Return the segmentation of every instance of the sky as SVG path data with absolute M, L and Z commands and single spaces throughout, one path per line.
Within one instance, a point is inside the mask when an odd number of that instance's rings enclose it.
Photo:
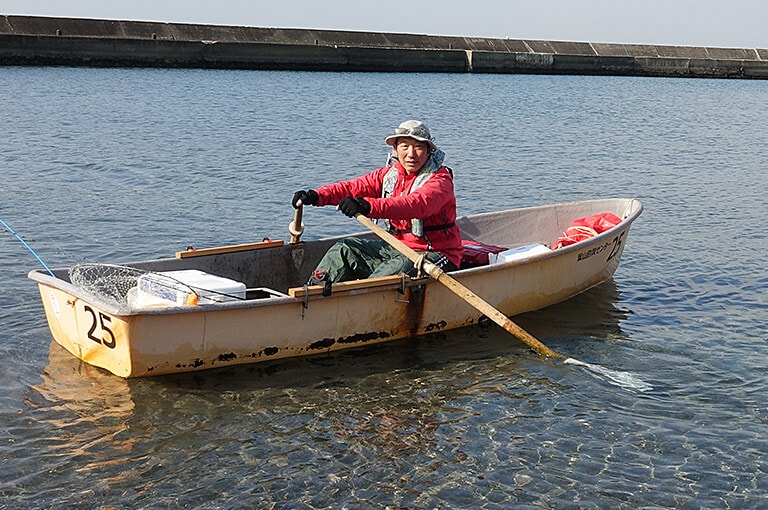
M 0 14 L 14 14 L 244 26 L 341 30 L 519 39 L 746 48 L 768 48 L 768 0 L 423 0 L 411 2 L 389 2 L 378 0 L 15 0 L 0 0 Z

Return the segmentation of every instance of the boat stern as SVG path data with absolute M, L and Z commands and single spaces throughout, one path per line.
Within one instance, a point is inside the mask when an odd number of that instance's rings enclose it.
M 126 340 L 129 336 L 131 317 L 122 317 L 109 313 L 71 293 L 38 280 L 38 286 L 47 321 L 54 340 L 76 357 L 85 362 L 104 369 L 119 376 L 130 377 L 134 371 L 131 360 L 131 351 Z

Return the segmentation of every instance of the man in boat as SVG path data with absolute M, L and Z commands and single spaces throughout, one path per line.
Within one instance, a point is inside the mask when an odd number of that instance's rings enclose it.
M 445 153 L 437 148 L 427 126 L 420 121 L 409 120 L 400 124 L 384 141 L 393 148 L 386 166 L 356 178 L 322 186 L 316 189 L 296 191 L 291 203 L 296 209 L 302 205 L 324 206 L 333 205 L 348 217 L 354 217 L 356 213 L 382 221 L 389 232 L 416 251 L 425 254 L 425 258 L 447 272 L 460 267 L 462 253 L 461 234 L 456 223 L 456 202 L 451 169 L 443 165 Z M 364 239 L 351 237 L 339 241 L 326 252 L 310 279 L 310 285 L 376 277 L 403 273 L 413 276 L 418 271 L 409 259 L 381 239 Z

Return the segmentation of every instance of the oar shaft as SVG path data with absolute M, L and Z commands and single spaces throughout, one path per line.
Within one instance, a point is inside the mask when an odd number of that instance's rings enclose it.
M 565 359 L 565 357 L 549 348 L 512 321 L 505 315 L 434 264 L 424 259 L 423 267 L 433 279 L 437 280 L 458 296 L 508 332 L 522 341 L 538 353 L 544 356 Z M 415 264 L 419 263 L 421 256 L 414 250 L 366 217 L 360 214 L 354 215 L 358 221 L 400 252 Z
M 427 270 L 433 278 L 439 281 L 460 297 L 508 332 L 522 341 L 538 353 L 547 357 L 564 358 L 566 357 L 554 351 L 542 343 L 537 339 L 510 319 L 504 314 L 459 282 L 426 260 L 425 269 L 428 264 L 441 273 L 436 276 L 427 267 Z

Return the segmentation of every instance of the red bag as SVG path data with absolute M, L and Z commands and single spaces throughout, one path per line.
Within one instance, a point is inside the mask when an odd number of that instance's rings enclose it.
M 605 212 L 574 220 L 569 225 L 563 235 L 559 237 L 558 241 L 554 244 L 553 249 L 555 249 L 573 244 L 595 236 L 612 228 L 619 224 L 622 220 L 614 214 L 609 212 Z
M 489 253 L 499 253 L 506 250 L 508 248 L 499 246 L 489 245 L 471 240 L 462 240 L 463 254 L 460 268 L 461 269 L 483 265 L 487 265 L 489 262 Z

